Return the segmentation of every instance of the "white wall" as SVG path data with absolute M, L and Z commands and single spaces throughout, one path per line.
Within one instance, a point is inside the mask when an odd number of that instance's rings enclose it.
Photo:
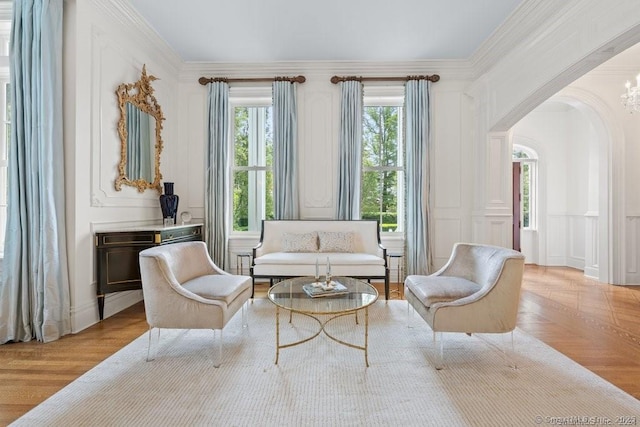
M 125 225 L 148 224 L 161 220 L 157 191 L 139 193 L 132 187 L 115 192 L 114 183 L 120 158 L 120 142 L 117 131 L 118 111 L 115 90 L 120 83 L 130 83 L 139 79 L 143 63 L 149 73 L 161 79 L 153 83 L 156 97 L 167 118 L 163 133 L 165 147 L 160 164 L 166 181 L 175 177 L 178 134 L 177 113 L 177 78 L 179 61 L 163 43 L 132 19 L 136 15 L 128 13 L 125 3 L 115 2 L 111 4 L 96 0 L 70 1 L 65 3 L 64 28 L 64 84 L 65 88 L 64 121 L 68 250 L 71 287 L 72 329 L 75 333 L 98 321 L 96 296 L 95 249 L 93 234 L 98 230 Z M 141 299 L 141 291 L 108 294 L 105 305 L 105 313 L 107 317 Z
M 433 134 L 432 207 L 436 266 L 444 264 L 453 242 L 462 240 L 487 241 L 508 246 L 511 240 L 510 139 L 506 130 L 546 98 L 589 69 L 617 53 L 621 47 L 640 41 L 640 18 L 635 0 L 620 0 L 611 4 L 597 0 L 571 0 L 558 9 L 556 3 L 534 5 L 553 18 L 532 32 L 517 33 L 523 26 L 514 21 L 469 61 L 424 61 L 388 63 L 354 63 L 184 64 L 131 9 L 127 1 L 69 0 L 65 2 L 64 58 L 67 219 L 74 332 L 97 321 L 93 233 L 99 229 L 160 222 L 157 194 L 150 191 L 140 194 L 131 188 L 117 193 L 113 187 L 119 156 L 115 89 L 119 83 L 137 81 L 143 64 L 161 80 L 154 82 L 157 97 L 166 117 L 162 161 L 163 181 L 175 181 L 175 192 L 181 196 L 180 211 L 191 210 L 196 220 L 203 217 L 203 168 L 205 89 L 196 82 L 199 76 L 254 77 L 304 74 L 308 81 L 299 87 L 300 131 L 301 211 L 304 218 L 331 218 L 334 211 L 338 99 L 338 88 L 328 81 L 333 74 L 376 76 L 440 73 L 441 81 L 433 85 Z M 624 158 L 624 148 L 629 154 L 624 167 L 608 171 L 609 182 L 637 182 L 636 172 L 629 172 L 638 161 L 637 139 L 620 149 L 615 138 L 610 153 L 614 164 Z M 104 312 L 108 316 L 140 299 L 140 291 L 108 295 Z M 625 214 L 637 236 L 640 232 L 636 218 L 640 218 L 640 197 L 629 189 L 624 193 L 629 211 Z M 231 241 L 231 251 L 247 250 L 257 242 L 257 236 Z M 636 123 L 629 119 L 623 123 L 624 136 L 638 131 Z M 398 240 L 384 239 L 391 251 L 401 246 Z M 544 15 L 535 10 L 521 18 L 535 20 Z M 626 254 L 617 246 L 610 252 L 614 260 Z M 497 61 L 491 53 L 498 44 L 503 46 Z M 635 251 L 638 239 L 629 239 L 626 246 Z M 621 237 L 623 231 L 614 220 L 614 234 Z M 614 197 L 613 207 L 625 206 Z M 329 170 L 326 180 L 315 178 Z M 570 206 L 564 205 L 559 212 L 567 212 Z M 639 261 L 636 255 L 626 263 Z

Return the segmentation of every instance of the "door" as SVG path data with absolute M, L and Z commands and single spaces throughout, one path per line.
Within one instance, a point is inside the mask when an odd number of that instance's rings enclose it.
M 521 179 L 521 166 L 520 162 L 512 162 L 512 209 L 513 219 L 512 246 L 514 250 L 521 251 L 521 220 L 520 216 L 521 212 L 520 206 L 521 202 L 521 191 L 520 187 Z

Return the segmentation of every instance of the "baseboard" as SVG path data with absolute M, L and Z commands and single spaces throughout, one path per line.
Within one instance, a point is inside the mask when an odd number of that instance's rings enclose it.
M 105 319 L 143 300 L 142 290 L 134 290 L 114 293 L 106 295 L 104 309 L 104 317 Z M 92 303 L 88 303 L 80 307 L 72 307 L 71 311 L 72 321 L 72 333 L 77 333 L 99 322 L 97 298 Z
M 594 267 L 585 267 L 584 270 L 584 276 L 592 279 L 597 280 L 599 279 L 599 269 Z

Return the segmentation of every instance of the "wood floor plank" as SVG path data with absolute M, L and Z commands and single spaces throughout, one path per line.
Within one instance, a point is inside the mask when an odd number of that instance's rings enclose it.
M 518 321 L 519 328 L 549 345 L 640 400 L 640 287 L 607 285 L 585 278 L 580 270 L 561 267 L 543 267 L 526 265 Z M 55 342 L 44 344 L 35 342 L 7 344 L 0 346 L 0 425 L 7 425 L 55 393 L 142 334 L 147 331 L 143 303 L 139 303 L 75 335 L 66 336 Z M 257 285 L 256 297 L 265 297 L 267 285 Z M 379 285 L 378 289 L 382 296 L 384 288 Z M 391 297 L 397 299 L 397 293 Z

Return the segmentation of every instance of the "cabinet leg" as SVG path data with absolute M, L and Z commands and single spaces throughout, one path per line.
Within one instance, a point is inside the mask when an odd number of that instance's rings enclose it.
M 98 302 L 99 316 L 99 320 L 102 321 L 104 317 L 104 305 L 105 295 L 98 295 Z

